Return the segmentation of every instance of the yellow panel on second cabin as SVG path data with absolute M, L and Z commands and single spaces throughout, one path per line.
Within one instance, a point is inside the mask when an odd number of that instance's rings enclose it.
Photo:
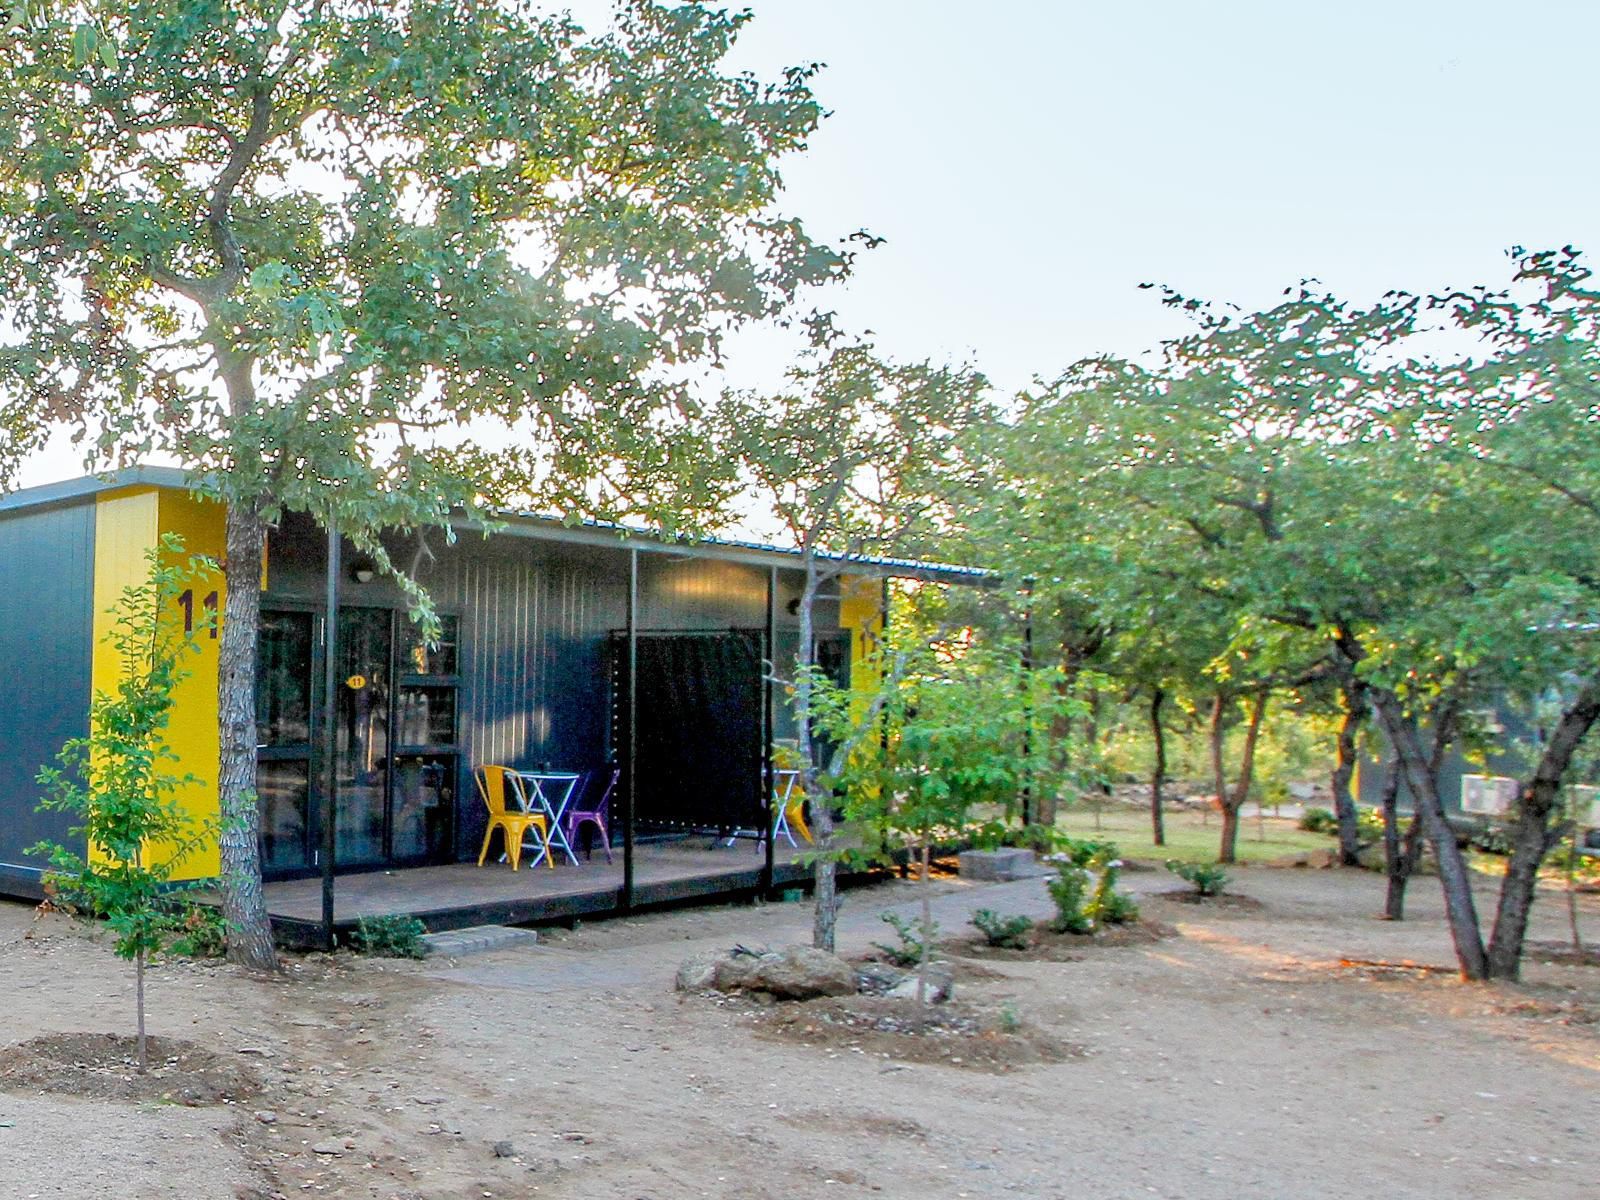
M 148 582 L 147 554 L 164 531 L 182 535 L 188 553 L 220 557 L 223 546 L 223 507 L 168 489 L 143 488 L 107 493 L 96 501 L 92 686 L 94 693 L 110 693 L 116 687 L 124 666 L 108 639 L 114 620 L 112 612 L 126 589 Z M 214 624 L 207 630 L 207 614 L 220 613 L 223 594 L 220 573 L 193 582 L 174 616 L 185 620 L 198 634 L 199 652 L 186 658 L 187 677 L 178 684 L 167 734 L 170 745 L 179 758 L 173 773 L 194 776 L 197 782 L 184 786 L 175 797 L 181 807 L 204 825 L 217 819 L 218 730 L 217 717 L 217 644 Z M 174 877 L 180 879 L 208 878 L 219 873 L 219 852 L 215 837 L 210 837 L 186 858 Z
M 851 632 L 851 688 L 856 697 L 853 704 L 857 717 L 864 711 L 880 682 L 879 645 L 883 631 L 882 594 L 882 580 L 867 576 L 845 575 L 840 580 L 839 624 Z

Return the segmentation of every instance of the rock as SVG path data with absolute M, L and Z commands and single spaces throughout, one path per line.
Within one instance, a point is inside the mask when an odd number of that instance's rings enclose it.
M 725 957 L 724 952 L 700 952 L 680 964 L 674 985 L 678 991 L 698 991 L 713 990 L 716 986 L 716 979 L 718 967 Z
M 906 978 L 906 972 L 882 963 L 866 963 L 856 969 L 857 992 L 870 995 L 886 995 Z
M 851 966 L 834 954 L 804 946 L 791 946 L 775 954 L 764 955 L 757 959 L 746 986 L 750 990 L 762 991 L 781 999 L 807 999 L 825 996 L 854 995 L 856 988 L 855 973 Z
M 959 873 L 962 878 L 983 881 L 1011 881 L 1032 874 L 1035 864 L 1034 851 L 1024 848 L 1005 848 L 994 850 L 967 850 L 959 853 Z
M 925 1002 L 932 1004 L 942 1003 L 949 1000 L 953 991 L 954 973 L 950 964 L 942 962 L 932 962 L 926 969 L 926 985 Z M 915 1000 L 918 992 L 918 981 L 915 974 L 910 974 L 886 994 L 889 998 Z
M 513 1143 L 508 1140 L 502 1140 L 494 1143 L 492 1148 L 494 1156 L 498 1158 L 510 1158 L 515 1156 L 515 1149 Z
M 264 1125 L 270 1125 L 276 1123 L 278 1118 L 275 1112 L 268 1110 L 255 1112 L 255 1120 Z
M 804 999 L 855 994 L 857 987 L 856 973 L 849 964 L 834 954 L 802 946 L 792 946 L 776 952 L 754 953 L 730 951 L 719 954 L 695 956 L 680 965 L 675 986 L 680 990 L 744 991 L 764 993 L 778 999 Z
M 312 1150 L 316 1155 L 335 1157 L 342 1156 L 345 1152 L 345 1148 L 342 1143 L 335 1141 L 323 1141 L 313 1145 Z

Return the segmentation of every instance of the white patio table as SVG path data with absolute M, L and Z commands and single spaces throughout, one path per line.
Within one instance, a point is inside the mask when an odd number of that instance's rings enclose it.
M 562 825 L 562 819 L 574 796 L 581 774 L 569 772 L 546 771 L 520 771 L 512 773 L 527 785 L 523 792 L 529 806 L 527 811 L 542 811 L 549 822 L 547 841 L 530 865 L 538 866 L 546 853 L 553 853 L 550 846 L 560 846 L 573 865 L 579 865 L 579 860 L 573 851 Z

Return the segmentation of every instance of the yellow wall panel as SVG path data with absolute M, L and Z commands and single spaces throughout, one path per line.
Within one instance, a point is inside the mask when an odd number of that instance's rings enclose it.
M 220 558 L 223 547 L 223 507 L 172 490 L 147 488 L 108 493 L 97 499 L 94 586 L 94 650 L 91 685 L 97 694 L 114 691 L 124 666 L 107 640 L 113 621 L 111 613 L 126 588 L 148 582 L 146 555 L 165 531 L 182 535 L 187 552 Z M 217 816 L 218 733 L 217 706 L 218 641 L 205 627 L 207 614 L 221 612 L 223 595 L 220 572 L 195 581 L 173 619 L 189 619 L 198 635 L 199 652 L 186 658 L 187 677 L 177 685 L 167 740 L 180 759 L 173 772 L 195 777 L 196 782 L 183 787 L 175 798 L 198 822 L 213 823 Z M 185 860 L 174 876 L 181 879 L 208 878 L 220 870 L 216 837 L 211 837 Z
M 840 626 L 851 632 L 851 687 L 856 696 L 854 705 L 860 717 L 880 683 L 879 644 L 883 631 L 882 580 L 868 576 L 846 575 L 840 578 Z

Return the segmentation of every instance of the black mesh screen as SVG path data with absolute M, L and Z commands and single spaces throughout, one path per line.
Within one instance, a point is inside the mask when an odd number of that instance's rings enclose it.
M 638 823 L 714 829 L 761 828 L 766 818 L 762 792 L 762 639 L 760 632 L 735 631 L 711 633 L 640 633 L 637 639 L 637 722 L 635 819 Z M 613 638 L 615 746 L 626 754 L 627 646 L 625 636 Z

